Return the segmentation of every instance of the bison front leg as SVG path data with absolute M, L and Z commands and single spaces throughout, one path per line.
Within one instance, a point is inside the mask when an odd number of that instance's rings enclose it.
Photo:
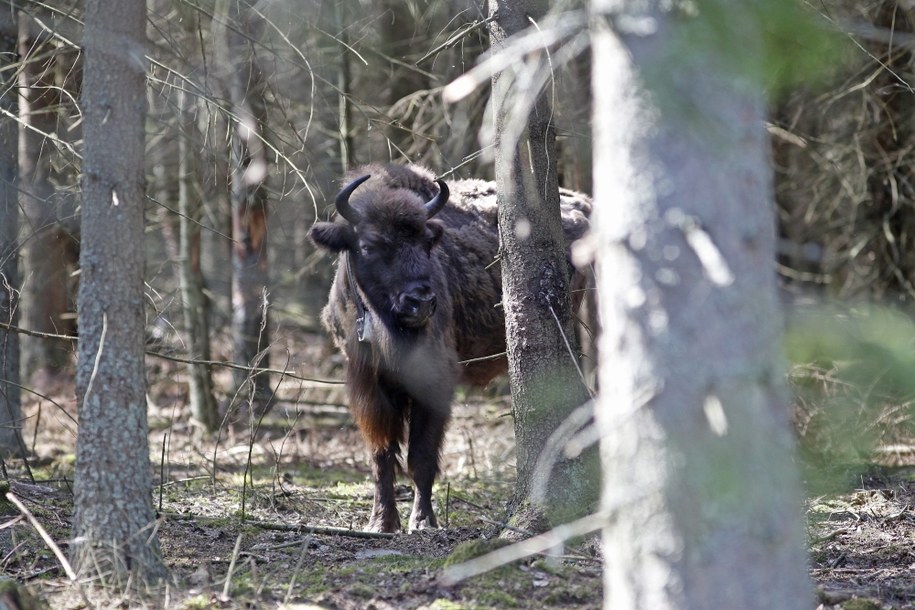
M 395 478 L 398 461 L 398 443 L 394 442 L 385 449 L 373 451 L 373 467 L 374 488 L 373 507 L 367 530 L 377 532 L 398 532 L 401 528 L 400 517 L 396 506 L 395 489 Z
M 347 384 L 350 395 L 350 407 L 359 428 L 371 452 L 374 484 L 373 507 L 367 530 L 379 532 L 394 532 L 402 530 L 395 499 L 394 483 L 399 461 L 399 449 L 403 438 L 404 420 L 403 398 L 380 383 L 378 379 L 359 367 L 361 360 L 351 358 L 347 373 Z
M 415 403 L 410 414 L 408 455 L 408 471 L 414 485 L 414 501 L 409 523 L 409 531 L 438 526 L 432 505 L 432 494 L 433 484 L 439 470 L 440 453 L 446 425 L 449 417 L 449 410 L 447 406 L 442 408 L 431 408 Z

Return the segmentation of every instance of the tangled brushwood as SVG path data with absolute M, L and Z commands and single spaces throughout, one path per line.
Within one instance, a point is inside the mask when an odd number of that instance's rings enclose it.
M 779 255 L 780 273 L 790 287 L 809 289 L 833 297 L 909 303 L 915 298 L 915 185 L 911 179 L 915 162 L 915 116 L 911 112 L 913 97 L 913 56 L 915 9 L 911 5 L 886 0 L 868 4 L 838 1 L 825 3 L 824 15 L 849 35 L 842 57 L 832 64 L 835 74 L 828 87 L 795 91 L 775 110 L 772 127 L 776 177 L 776 195 L 782 239 Z

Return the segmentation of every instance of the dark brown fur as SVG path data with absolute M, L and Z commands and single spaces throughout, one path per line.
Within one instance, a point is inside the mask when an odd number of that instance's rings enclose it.
M 375 486 L 374 506 L 368 529 L 394 532 L 402 527 L 394 500 L 394 476 L 405 428 L 409 428 L 407 470 L 414 484 L 415 496 L 409 529 L 437 525 L 430 500 L 455 385 L 460 382 L 482 387 L 507 369 L 505 357 L 485 358 L 505 352 L 505 325 L 500 305 L 501 292 L 495 184 L 474 179 L 451 182 L 449 203 L 430 220 L 422 206 L 439 192 L 430 172 L 417 166 L 373 165 L 357 168 L 348 174 L 347 183 L 363 175 L 373 176 L 355 190 L 348 201 L 360 217 L 356 227 L 339 217 L 335 223 L 316 223 L 310 234 L 315 244 L 340 253 L 338 267 L 322 321 L 347 359 L 346 383 L 352 413 L 373 455 Z M 401 324 L 397 303 L 419 284 L 433 292 L 437 306 L 424 325 Z M 569 244 L 587 231 L 591 203 L 586 196 L 562 190 L 563 224 Z M 357 307 L 354 289 L 371 318 L 372 341 L 358 342 L 356 330 Z M 347 279 L 347 258 L 351 266 L 357 288 Z

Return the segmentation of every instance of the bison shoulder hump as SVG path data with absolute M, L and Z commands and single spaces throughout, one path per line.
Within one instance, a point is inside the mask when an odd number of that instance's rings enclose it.
M 592 209 L 592 199 L 583 193 L 560 188 L 560 204 L 563 229 L 568 239 L 574 240 L 583 236 L 589 228 Z
M 497 196 L 494 182 L 475 179 L 464 179 L 456 181 L 451 184 L 452 197 L 450 201 L 453 206 L 463 211 L 477 215 L 495 224 L 497 216 Z

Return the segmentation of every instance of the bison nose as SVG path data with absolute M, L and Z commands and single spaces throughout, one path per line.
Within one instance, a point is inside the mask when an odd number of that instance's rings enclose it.
M 409 326 L 418 326 L 422 324 L 434 313 L 436 306 L 436 296 L 431 287 L 425 284 L 417 284 L 412 286 L 401 295 L 401 310 L 402 322 Z
M 417 310 L 435 305 L 436 297 L 430 288 L 425 289 L 411 292 L 404 295 L 403 302 L 405 309 L 412 309 Z

